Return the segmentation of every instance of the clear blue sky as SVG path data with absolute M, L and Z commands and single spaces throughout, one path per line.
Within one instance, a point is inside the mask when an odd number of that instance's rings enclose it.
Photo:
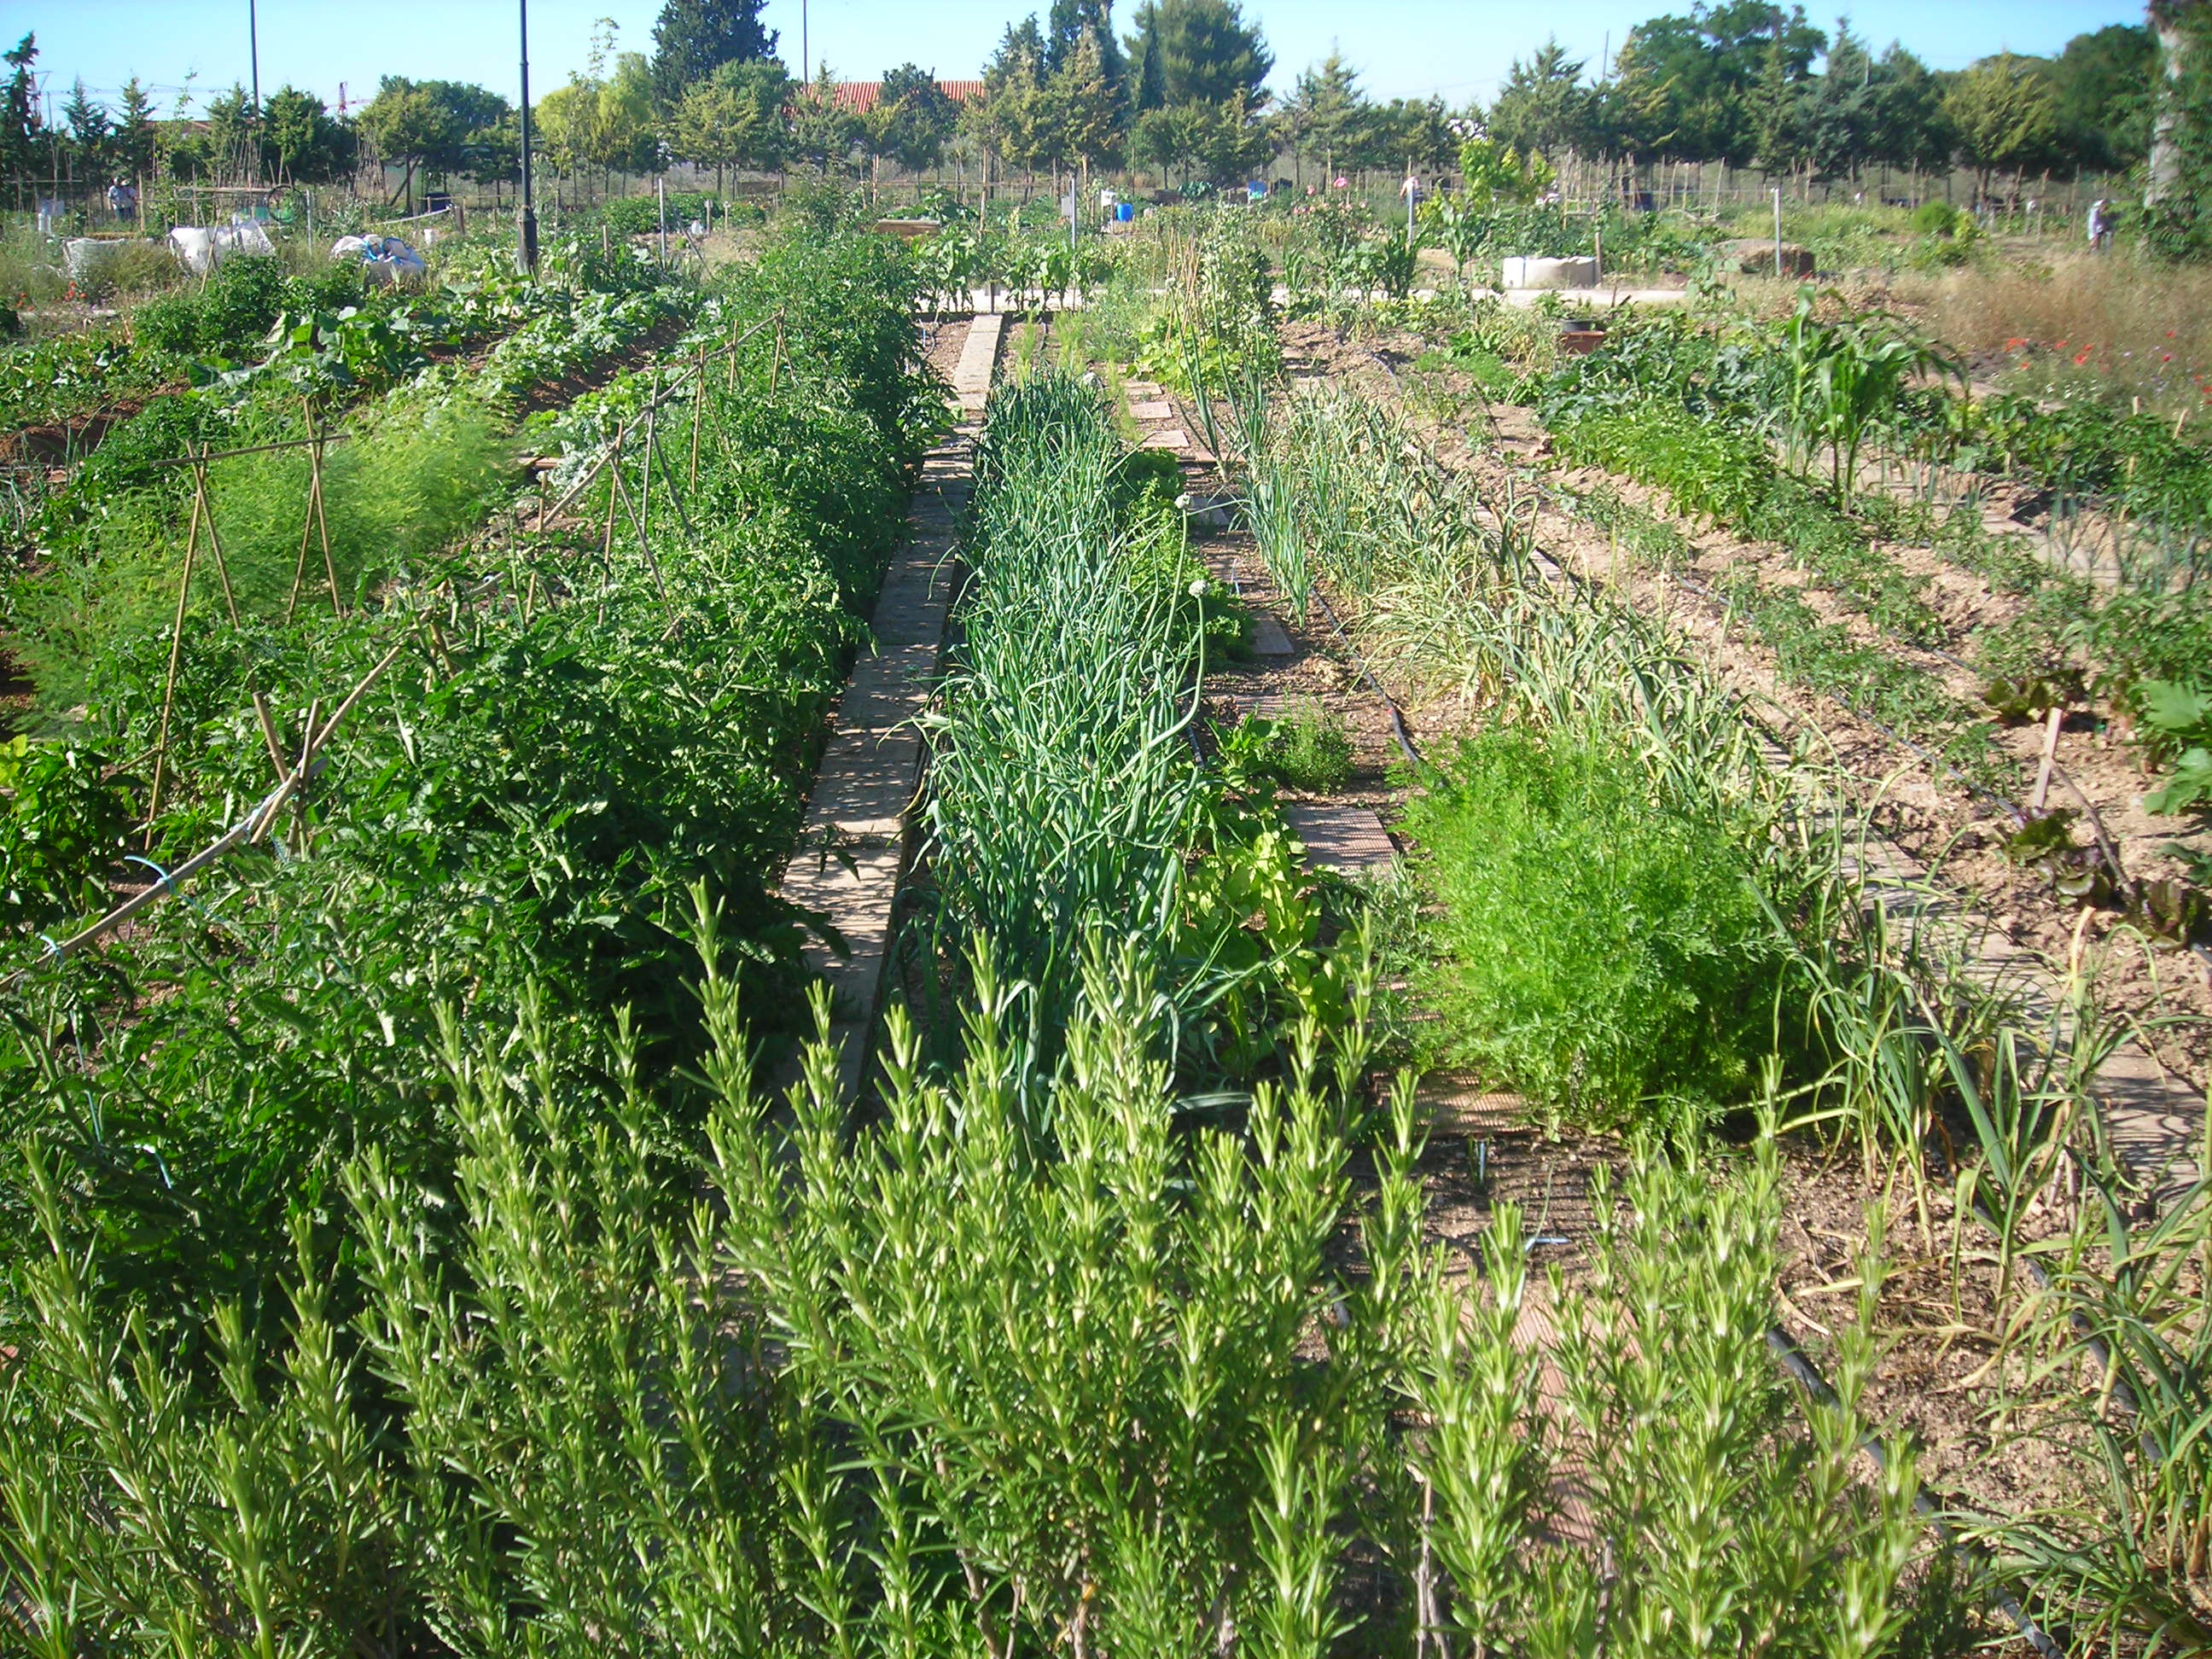
M 1550 33 L 1593 63 L 1639 19 L 1688 8 L 1687 0 L 1535 4 L 1516 0 L 1244 0 L 1277 54 L 1277 85 L 1338 44 L 1375 96 L 1442 94 L 1455 106 L 1491 94 L 1515 57 L 1530 52 Z M 381 74 L 476 81 L 515 95 L 515 0 L 258 0 L 261 82 L 265 93 L 289 80 L 335 100 L 371 95 Z M 159 89 L 165 111 L 191 70 L 197 93 L 247 79 L 247 0 L 0 0 L 0 32 L 10 45 L 27 30 L 38 34 L 40 70 L 58 107 L 74 77 L 107 94 L 133 74 Z M 844 78 L 869 78 L 909 59 L 948 78 L 976 75 L 1018 0 L 807 0 L 811 52 Z M 2074 33 L 2115 21 L 2142 21 L 2142 6 L 2106 0 L 1865 0 L 1848 9 L 1856 31 L 1881 46 L 1898 38 L 1936 67 L 1953 69 L 1998 49 L 2052 52 Z M 594 18 L 613 17 L 623 47 L 647 51 L 660 0 L 531 0 L 533 92 L 550 88 L 583 66 Z M 797 66 L 801 0 L 769 0 L 764 18 L 782 33 L 783 57 Z M 1832 26 L 1832 9 L 1814 3 L 1807 9 L 1823 28 Z M 1116 0 L 1116 22 L 1124 26 L 1135 0 Z

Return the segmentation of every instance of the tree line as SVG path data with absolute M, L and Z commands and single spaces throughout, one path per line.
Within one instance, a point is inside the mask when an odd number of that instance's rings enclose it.
M 2155 134 L 2166 134 L 2167 197 L 2192 202 L 2212 144 L 2212 52 L 2190 49 L 2207 32 L 2207 0 L 2154 0 L 2147 21 L 2083 32 L 2047 58 L 2000 52 L 1956 71 L 1935 70 L 1896 42 L 1878 52 L 1841 20 L 1828 32 L 1771 0 L 1723 0 L 1639 22 L 1607 63 L 1592 67 L 1551 41 L 1514 64 L 1493 100 L 1453 110 L 1440 99 L 1373 100 L 1340 52 L 1301 72 L 1279 98 L 1267 90 L 1275 61 L 1261 28 L 1236 0 L 1140 0 L 1118 34 L 1108 0 L 1062 0 L 1006 27 L 974 97 L 956 104 L 933 72 L 909 64 L 887 72 L 866 109 L 841 100 L 826 64 L 795 80 L 760 19 L 763 0 L 666 0 L 649 52 L 620 50 L 611 24 L 595 37 L 586 68 L 546 93 L 532 112 L 545 160 L 563 174 L 652 172 L 675 162 L 716 169 L 839 168 L 879 161 L 919 173 L 956 153 L 1004 172 L 1127 166 L 1198 184 L 1225 184 L 1283 165 L 1294 175 L 1382 168 L 1443 172 L 1468 137 L 1556 162 L 1569 155 L 1635 166 L 1715 161 L 1807 183 L 1969 171 L 1984 191 L 2047 175 L 2121 174 L 2146 168 Z M 29 73 L 36 42 L 25 36 L 0 87 L 0 165 L 20 175 L 128 173 L 188 179 L 226 173 L 312 183 L 346 177 L 366 160 L 399 169 L 396 196 L 425 178 L 512 179 L 520 124 L 507 99 L 469 82 L 386 77 L 369 103 L 341 120 L 311 94 L 283 87 L 258 109 L 240 88 L 210 99 L 199 125 L 160 120 L 135 81 L 112 112 L 76 86 L 56 129 L 45 128 Z

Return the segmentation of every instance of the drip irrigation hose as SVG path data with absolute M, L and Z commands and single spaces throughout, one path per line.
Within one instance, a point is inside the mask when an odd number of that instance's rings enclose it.
M 1346 632 L 1324 594 L 1317 586 L 1311 590 L 1313 598 L 1318 602 L 1334 632 L 1350 654 L 1358 674 L 1384 703 L 1389 714 L 1394 738 L 1408 763 L 1419 769 L 1425 764 L 1413 744 L 1399 704 L 1386 690 Z
M 1984 1547 L 1960 1536 L 1942 1515 L 1923 1486 L 1916 1481 L 1913 1510 L 1946 1547 L 1964 1552 L 1984 1571 L 1994 1588 L 1994 1601 L 2043 1659 L 2065 1659 L 2063 1651 L 2030 1617 L 2014 1593 L 1994 1578 L 1995 1559 Z M 1809 1357 L 1783 1327 L 1770 1325 L 1765 1340 L 1784 1370 L 1802 1387 L 1814 1402 L 1827 1409 L 1839 1409 L 1841 1401 Z M 1887 1447 L 1879 1435 L 1869 1434 L 1859 1442 L 1859 1449 L 1878 1473 L 1887 1473 L 1890 1462 Z

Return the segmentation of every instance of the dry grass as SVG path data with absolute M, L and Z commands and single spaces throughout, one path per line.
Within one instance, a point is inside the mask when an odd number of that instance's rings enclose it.
M 2066 256 L 2050 264 L 2008 265 L 1991 271 L 1963 270 L 1915 285 L 1930 327 L 1947 344 L 1984 359 L 2005 358 L 2015 381 L 2024 374 L 2036 384 L 2021 389 L 2135 398 L 2167 413 L 2204 412 L 2207 381 L 2212 381 L 2212 270 L 2154 264 L 2119 252 L 2098 258 L 2084 252 Z

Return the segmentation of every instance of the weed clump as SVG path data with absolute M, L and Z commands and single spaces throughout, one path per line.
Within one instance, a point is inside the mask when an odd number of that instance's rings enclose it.
M 1304 793 L 1328 794 L 1341 791 L 1351 780 L 1353 755 L 1352 740 L 1341 720 L 1316 703 L 1279 716 L 1249 714 L 1231 727 L 1218 730 L 1224 773 L 1240 782 L 1273 782 Z
M 1784 975 L 1784 948 L 1723 827 L 1704 812 L 1659 799 L 1634 758 L 1612 745 L 1502 728 L 1464 744 L 1431 791 L 1412 803 L 1407 825 L 1429 852 L 1427 878 L 1439 906 L 1434 960 L 1421 972 L 1423 1000 L 1442 1012 L 1441 1060 L 1476 1066 L 1547 1109 L 1614 1123 L 1660 1100 L 1698 1116 L 1740 1097 L 1754 1084 Z

